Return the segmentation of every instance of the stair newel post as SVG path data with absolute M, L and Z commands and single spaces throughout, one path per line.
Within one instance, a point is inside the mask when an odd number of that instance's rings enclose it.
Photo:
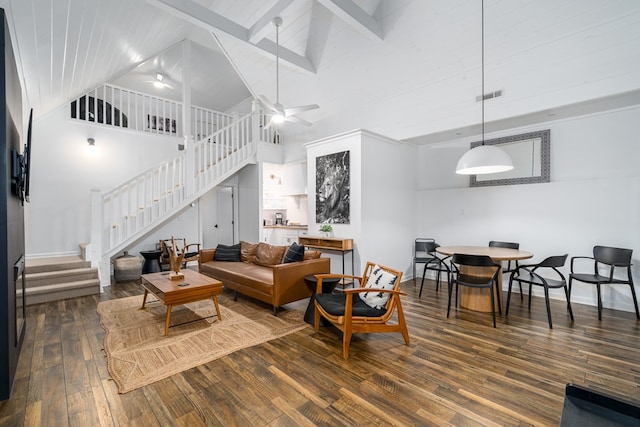
M 252 145 L 256 145 L 261 139 L 261 133 L 260 135 L 261 130 L 260 125 L 261 117 L 260 113 L 261 111 L 260 106 L 257 99 L 253 99 L 251 107 L 252 114 L 251 117 L 251 141 Z
M 180 178 L 184 178 L 184 192 L 183 197 L 187 197 L 195 192 L 196 188 L 195 181 L 196 164 L 192 120 L 191 78 L 191 67 L 183 65 L 182 70 L 183 75 L 182 78 L 183 82 L 182 89 L 183 106 L 182 107 L 183 134 L 185 151 L 184 164 L 184 175 Z M 192 48 L 190 40 L 187 39 L 182 42 L 182 64 L 191 64 Z
M 103 288 L 110 285 L 110 272 L 109 257 L 104 256 L 104 248 L 103 241 L 104 235 L 103 231 L 104 227 L 104 219 L 103 198 L 101 190 L 96 187 L 91 190 L 91 230 L 90 253 L 90 259 L 92 267 L 97 268 L 99 273 L 99 278 L 102 292 Z
M 231 160 L 231 164 L 227 165 L 229 169 L 234 166 L 236 162 L 233 159 L 236 157 L 231 155 L 231 154 L 239 152 L 237 151 L 240 147 L 240 142 L 242 133 L 241 130 L 241 125 L 239 119 L 239 115 L 236 111 L 232 115 L 234 124 L 232 132 L 232 138 L 229 150 L 229 157 Z

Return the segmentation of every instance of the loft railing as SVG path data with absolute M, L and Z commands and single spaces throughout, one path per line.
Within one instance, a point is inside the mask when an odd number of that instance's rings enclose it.
M 183 117 L 182 118 L 183 103 L 135 91 L 105 83 L 74 100 L 70 105 L 70 115 L 72 119 L 80 120 L 145 132 L 157 134 L 180 136 L 184 134 Z M 233 122 L 233 117 L 228 114 L 196 106 L 191 106 L 191 128 L 196 140 L 211 134 Z
M 274 130 L 260 128 L 259 115 L 249 114 L 192 144 L 183 152 L 174 158 L 137 175 L 131 179 L 107 191 L 92 190 L 91 204 L 92 215 L 91 250 L 92 263 L 99 267 L 102 286 L 109 285 L 109 259 L 153 229 L 160 223 L 172 217 L 193 201 L 235 173 L 248 163 L 255 161 L 258 141 L 273 138 Z

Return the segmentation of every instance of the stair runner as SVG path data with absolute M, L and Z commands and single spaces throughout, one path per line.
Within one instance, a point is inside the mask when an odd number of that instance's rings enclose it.
M 26 304 L 29 305 L 100 293 L 100 284 L 97 268 L 92 268 L 90 262 L 82 260 L 79 256 L 67 256 L 50 258 L 30 259 L 26 261 L 25 275 L 26 283 Z

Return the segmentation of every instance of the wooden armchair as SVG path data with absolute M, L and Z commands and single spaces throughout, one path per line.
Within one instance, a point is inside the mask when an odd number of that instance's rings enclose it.
M 343 332 L 343 356 L 346 360 L 349 355 L 349 349 L 352 333 L 367 333 L 400 332 L 408 346 L 410 340 L 399 296 L 407 294 L 399 291 L 402 276 L 402 272 L 367 261 L 362 277 L 356 276 L 336 274 L 317 274 L 317 291 L 315 297 L 315 315 L 314 326 L 315 330 L 319 331 L 320 315 Z M 337 278 L 354 280 L 354 287 L 338 293 L 322 294 L 322 282 L 324 278 Z M 397 310 L 397 323 L 390 323 L 391 318 Z
M 173 238 L 160 240 L 159 246 L 161 251 L 160 263 L 163 270 L 165 265 L 170 266 L 170 249 L 172 246 L 172 242 L 175 241 L 176 246 L 178 249 L 178 256 L 184 254 L 183 263 L 183 267 L 186 267 L 187 262 L 199 260 L 200 243 L 191 244 L 187 244 L 186 239 L 182 238 Z

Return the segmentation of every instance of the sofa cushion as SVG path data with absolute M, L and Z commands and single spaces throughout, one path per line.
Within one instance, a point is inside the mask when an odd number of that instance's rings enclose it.
M 229 245 L 217 244 L 216 251 L 214 257 L 214 261 L 228 261 L 239 262 L 241 259 L 241 246 L 239 242 L 238 244 L 234 245 Z
M 398 277 L 386 271 L 377 265 L 375 265 L 372 269 L 368 279 L 365 285 L 366 288 L 383 289 L 394 289 L 397 278 Z M 365 302 L 369 307 L 377 309 L 382 309 L 386 304 L 389 299 L 390 295 L 389 293 L 375 292 L 365 292 L 357 294 L 361 300 Z
M 244 241 L 241 241 L 241 261 L 248 263 L 253 263 L 256 257 L 257 247 L 258 249 L 258 243 L 252 243 Z
M 304 260 L 304 246 L 298 244 L 293 242 L 286 252 L 283 259 L 282 263 L 300 262 Z
M 304 260 L 315 259 L 321 258 L 320 257 L 322 253 L 320 250 L 305 250 L 304 253 Z
M 273 293 L 273 269 L 270 267 L 265 267 L 247 263 L 239 262 L 221 262 L 215 261 L 201 265 L 200 271 L 223 282 L 223 284 L 228 281 L 239 283 L 257 290 L 259 292 L 269 295 Z
M 281 246 L 271 245 L 266 243 L 260 242 L 257 249 L 256 256 L 254 263 L 258 265 L 265 266 L 272 266 L 281 264 L 283 259 L 284 253 L 286 246 Z
M 325 293 L 321 294 L 316 294 L 315 298 L 319 305 L 320 304 L 327 313 L 336 316 L 343 316 L 345 313 L 346 295 L 344 293 L 334 294 Z M 377 317 L 384 315 L 386 311 L 385 309 L 377 309 L 371 307 L 358 298 L 354 297 L 352 299 L 352 316 Z

